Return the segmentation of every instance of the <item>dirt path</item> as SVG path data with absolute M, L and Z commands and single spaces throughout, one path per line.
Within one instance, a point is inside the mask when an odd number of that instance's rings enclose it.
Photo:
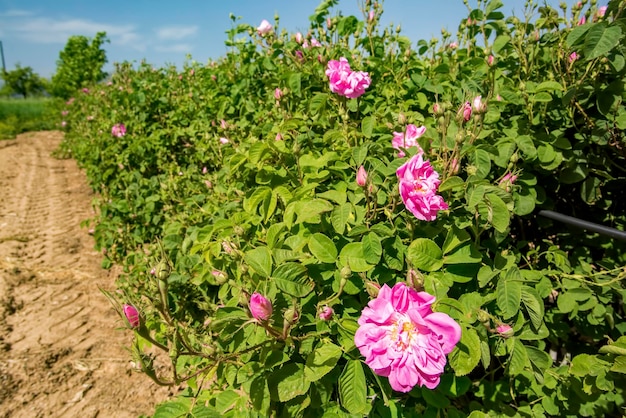
M 152 415 L 155 404 L 167 398 L 168 390 L 157 386 L 144 375 L 134 371 L 127 348 L 132 341 L 129 331 L 118 329 L 122 323 L 98 288 L 113 289 L 114 275 L 100 268 L 101 256 L 93 250 L 93 240 L 79 223 L 91 216 L 91 201 L 93 196 L 84 176 L 73 160 L 57 160 L 50 156 L 63 137 L 60 132 L 40 132 L 22 135 L 15 140 L 0 142 L 0 417 L 136 417 L 141 414 Z

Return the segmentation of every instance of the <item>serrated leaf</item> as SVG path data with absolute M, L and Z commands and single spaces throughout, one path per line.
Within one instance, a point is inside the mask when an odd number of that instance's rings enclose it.
M 587 61 L 597 58 L 606 54 L 618 44 L 622 34 L 620 26 L 614 25 L 607 27 L 605 22 L 600 22 L 593 25 L 593 26 L 586 35 L 583 48 L 584 55 Z
M 443 255 L 442 251 L 434 241 L 426 238 L 418 238 L 411 243 L 407 251 L 407 258 L 413 265 L 415 267 L 421 270 L 428 271 L 435 271 L 440 269 L 443 265 Z
M 321 233 L 314 233 L 309 239 L 308 245 L 309 249 L 314 256 L 320 261 L 324 263 L 333 263 L 336 261 L 338 252 L 332 240 L 325 235 Z
M 579 40 L 582 40 L 585 35 L 593 25 L 578 25 L 570 31 L 566 39 L 566 44 L 568 49 L 572 49 L 573 46 L 578 43 Z
M 286 402 L 298 396 L 305 394 L 308 390 L 311 382 L 305 379 L 304 370 L 304 365 L 300 363 L 290 363 L 280 367 L 269 375 L 268 380 L 268 385 L 270 397 L 273 401 Z
M 288 294 L 295 297 L 304 297 L 312 291 L 314 287 L 314 283 L 308 277 L 306 268 L 301 264 L 292 262 L 282 264 L 276 268 L 272 276 L 273 281 L 279 289 Z
M 272 270 L 272 258 L 270 250 L 266 246 L 262 246 L 253 249 L 246 252 L 244 256 L 244 261 L 255 271 L 259 274 L 265 277 L 270 277 Z
M 352 207 L 351 203 L 346 203 L 338 206 L 335 206 L 331 214 L 331 222 L 334 230 L 339 234 L 343 234 L 351 213 L 352 211 Z
M 314 382 L 320 379 L 331 371 L 335 366 L 337 362 L 342 356 L 342 352 L 341 348 L 329 342 L 322 342 L 318 347 L 307 356 L 305 368 L 305 378 L 310 381 Z
M 544 311 L 545 309 L 543 301 L 540 296 L 538 292 L 533 288 L 526 286 L 522 287 L 521 295 L 522 301 L 530 318 L 532 324 L 535 329 L 539 329 L 543 321 Z
M 525 368 L 530 366 L 530 362 L 528 356 L 526 348 L 519 339 L 513 339 L 513 347 L 508 363 L 508 370 L 510 375 L 514 376 L 522 372 Z
M 358 242 L 353 242 L 345 245 L 341 250 L 339 256 L 339 263 L 343 266 L 349 266 L 353 272 L 365 272 L 372 269 L 374 265 L 368 263 L 365 257 L 362 243 Z
M 449 356 L 450 365 L 454 370 L 456 376 L 463 376 L 469 374 L 478 364 L 481 358 L 481 341 L 478 334 L 474 328 L 462 328 L 462 334 L 461 339 Z
M 371 138 L 376 121 L 375 117 L 373 116 L 367 116 L 362 119 L 361 126 L 362 131 L 363 135 L 367 138 Z
M 190 400 L 183 398 L 178 398 L 175 400 L 166 402 L 157 406 L 154 413 L 153 418 L 173 418 L 184 417 L 189 413 L 190 409 Z
M 365 235 L 362 240 L 363 252 L 366 262 L 370 264 L 377 264 L 380 260 L 383 251 L 380 239 L 375 233 L 370 233 Z
M 347 411 L 353 414 L 362 414 L 367 411 L 367 389 L 364 371 L 360 360 L 349 360 L 339 378 L 339 393 L 341 404 Z
M 522 284 L 515 280 L 509 280 L 501 277 L 497 284 L 496 295 L 497 304 L 502 312 L 503 319 L 508 319 L 516 315 L 519 310 L 521 300 Z
M 464 186 L 465 183 L 463 179 L 457 176 L 452 176 L 443 181 L 440 185 L 438 189 L 440 193 L 448 190 L 459 189 L 463 186 Z

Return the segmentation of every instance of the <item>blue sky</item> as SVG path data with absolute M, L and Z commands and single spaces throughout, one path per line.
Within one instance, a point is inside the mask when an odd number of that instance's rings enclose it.
M 231 28 L 230 13 L 241 17 L 241 21 L 257 26 L 263 18 L 273 22 L 275 13 L 280 16 L 280 26 L 292 32 L 299 31 L 306 32 L 309 17 L 319 4 L 320 0 L 181 0 L 175 1 L 153 0 L 110 0 L 106 1 L 88 0 L 0 0 L 0 39 L 3 44 L 7 69 L 13 69 L 16 63 L 31 67 L 42 76 L 49 77 L 54 73 L 59 53 L 70 35 L 83 35 L 91 37 L 98 31 L 106 31 L 110 41 L 105 47 L 109 61 L 105 69 L 110 71 L 112 62 L 145 60 L 156 66 L 171 64 L 181 65 L 189 53 L 195 61 L 203 63 L 210 59 L 216 59 L 225 53 L 226 31 Z M 460 20 L 468 15 L 467 9 L 462 0 L 385 0 L 382 25 L 391 23 L 402 26 L 402 34 L 410 38 L 414 45 L 419 40 L 440 36 L 443 27 L 454 34 Z M 341 11 L 343 15 L 362 16 L 359 7 L 365 1 L 351 0 L 340 0 L 334 11 Z M 514 13 L 521 17 L 525 0 L 503 0 L 505 5 L 501 10 L 508 15 Z M 558 4 L 558 0 L 545 0 L 555 8 Z M 475 5 L 477 0 L 469 0 L 469 5 Z M 567 0 L 568 5 L 574 4 L 574 0 Z

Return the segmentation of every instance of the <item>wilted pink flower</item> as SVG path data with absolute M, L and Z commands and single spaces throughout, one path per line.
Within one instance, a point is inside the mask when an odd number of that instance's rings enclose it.
M 68 110 L 64 110 L 61 112 L 62 116 L 66 116 L 70 113 L 69 112 Z
M 357 71 L 352 71 L 346 58 L 341 57 L 339 61 L 335 60 L 329 60 L 325 74 L 329 77 L 330 85 L 330 90 L 333 92 L 349 98 L 355 98 L 361 96 L 369 86 L 371 84 L 371 80 L 367 72 Z
M 418 147 L 418 153 L 422 153 L 423 151 L 416 140 L 423 135 L 426 131 L 426 127 L 424 126 L 417 127 L 413 124 L 408 124 L 405 132 L 393 132 L 392 146 L 399 151 L 397 156 L 401 158 L 405 156 L 403 149 L 407 149 L 411 147 Z
M 87 94 L 88 92 L 89 94 L 89 90 L 88 88 L 84 88 L 83 87 L 82 92 Z
M 597 13 L 597 17 L 601 17 L 605 16 L 608 6 L 602 6 L 598 9 Z
M 497 333 L 501 336 L 505 338 L 508 338 L 514 335 L 514 331 L 510 325 L 505 324 L 501 324 L 496 327 L 496 329 Z
M 228 139 L 224 137 L 221 137 L 220 136 L 219 141 L 221 144 L 225 144 L 229 143 L 229 140 Z
M 268 33 L 272 31 L 272 26 L 267 20 L 263 19 L 260 24 L 257 28 L 257 31 L 260 36 L 263 36 Z
M 401 282 L 389 288 L 386 284 L 382 286 L 377 297 L 369 302 L 358 321 L 359 327 L 355 335 L 355 342 L 369 367 L 378 375 L 388 377 L 392 389 L 401 392 L 408 392 L 417 385 L 433 389 L 439 384 L 441 375 L 447 362 L 446 357 L 454 348 L 461 338 L 461 327 L 446 313 L 433 312 L 431 306 L 435 302 L 435 297 L 425 292 L 418 292 Z
M 488 59 L 487 57 L 487 62 L 489 66 L 492 66 L 494 62 L 494 58 L 495 59 L 493 55 L 489 55 Z
M 318 315 L 321 320 L 326 321 L 330 320 L 334 314 L 334 310 L 330 307 L 328 306 L 324 306 L 320 311 Z
M 256 320 L 264 322 L 268 320 L 271 316 L 273 311 L 271 302 L 267 298 L 256 292 L 251 295 L 249 306 L 252 315 Z
M 448 46 L 448 48 L 453 50 L 458 48 L 458 43 L 456 42 L 451 42 Z
M 140 325 L 140 318 L 139 313 L 135 307 L 131 305 L 127 304 L 123 304 L 123 312 L 129 324 L 132 328 L 138 328 Z
M 576 52 L 572 52 L 569 56 L 568 60 L 569 60 L 570 64 L 571 63 L 578 59 L 578 54 Z
M 418 219 L 426 221 L 435 221 L 438 211 L 448 209 L 448 205 L 446 204 L 441 196 L 437 195 L 437 191 L 440 183 L 439 175 L 432 167 L 428 161 L 424 161 L 421 152 L 413 157 L 399 168 L 396 172 L 399 182 L 399 189 L 400 195 L 407 209 Z
M 367 179 L 367 173 L 364 167 L 364 166 L 361 165 L 357 171 L 356 180 L 357 185 L 362 187 L 366 185 Z
M 71 105 L 74 101 L 75 100 L 73 97 L 69 99 L 66 103 L 66 105 Z
M 586 22 L 586 16 L 582 15 L 577 24 L 580 26 L 585 24 Z
M 469 101 L 465 102 L 459 110 L 459 114 L 461 114 L 465 122 L 469 121 L 471 117 L 472 113 L 472 107 Z
M 303 33 L 297 32 L 295 36 L 295 39 L 298 44 L 301 44 L 303 42 L 304 38 L 302 34 Z
M 274 96 L 276 100 L 280 100 L 283 96 L 283 93 L 281 89 L 280 88 L 276 88 L 274 91 Z
M 111 132 L 114 137 L 116 137 L 120 138 L 126 135 L 126 129 L 124 124 L 116 124 L 112 127 Z
M 214 276 L 214 277 L 218 283 L 222 283 L 226 281 L 227 277 L 227 275 L 223 272 L 219 270 L 215 269 L 210 273 Z

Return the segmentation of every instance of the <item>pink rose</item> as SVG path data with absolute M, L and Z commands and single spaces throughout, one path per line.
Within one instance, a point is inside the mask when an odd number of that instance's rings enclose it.
M 459 114 L 462 115 L 464 121 L 467 122 L 470 120 L 472 113 L 472 107 L 470 103 L 469 102 L 465 102 L 459 110 Z
M 330 91 L 349 98 L 355 98 L 361 96 L 370 85 L 371 81 L 368 72 L 356 71 L 352 71 L 346 58 L 341 57 L 339 61 L 335 60 L 329 60 L 325 74 L 329 77 L 330 87 Z
M 111 132 L 113 136 L 119 138 L 123 137 L 126 133 L 126 129 L 124 124 L 116 124 L 112 127 Z
M 275 141 L 281 141 L 283 140 L 283 136 L 279 133 L 277 133 L 275 139 Z
M 402 199 L 406 207 L 418 220 L 431 221 L 436 220 L 437 212 L 441 210 L 447 210 L 448 206 L 444 201 L 442 197 L 436 194 L 440 183 L 439 175 L 432 167 L 428 161 L 424 161 L 421 153 L 414 156 L 399 168 L 396 172 L 399 182 L 399 191 Z
M 221 137 L 220 136 L 219 141 L 221 144 L 225 144 L 229 143 L 229 140 L 228 139 L 224 137 Z
M 368 14 L 368 22 L 372 22 L 374 20 L 375 16 L 375 12 L 374 10 L 370 10 Z
M 597 14 L 597 16 L 600 17 L 604 17 L 606 13 L 608 6 L 602 6 L 598 9 Z
M 366 185 L 367 179 L 367 173 L 364 167 L 364 166 L 361 165 L 357 172 L 356 181 L 357 185 L 362 187 Z
M 423 151 L 416 140 L 423 135 L 426 130 L 426 126 L 420 126 L 419 128 L 412 124 L 408 124 L 405 132 L 393 132 L 392 146 L 399 151 L 397 156 L 401 158 L 405 156 L 403 149 L 407 149 L 411 147 L 418 147 L 418 153 L 422 153 Z
M 257 320 L 263 322 L 267 321 L 271 316 L 273 311 L 271 302 L 267 298 L 256 292 L 251 295 L 249 306 L 250 310 L 253 317 Z
M 328 306 L 324 306 L 320 311 L 318 315 L 321 320 L 326 321 L 330 320 L 333 316 L 334 312 L 332 308 Z
M 576 52 L 572 52 L 569 56 L 568 60 L 569 60 L 570 64 L 578 59 L 578 54 Z
M 492 66 L 494 62 L 494 58 L 495 59 L 493 55 L 491 55 L 487 58 L 487 62 L 489 66 Z
M 584 15 L 579 19 L 578 24 L 579 26 L 584 25 L 586 22 L 586 18 Z
M 482 97 L 479 95 L 474 98 L 472 102 L 472 111 L 476 113 L 484 113 L 486 110 L 486 105 L 487 104 L 482 101 Z
M 283 96 L 283 93 L 281 89 L 280 88 L 276 88 L 274 92 L 274 96 L 276 100 L 280 100 Z
M 272 26 L 267 20 L 263 19 L 260 24 L 257 28 L 257 33 L 261 36 L 263 36 L 272 31 Z
M 131 305 L 127 304 L 123 304 L 123 312 L 131 328 L 138 328 L 140 325 L 140 318 L 139 313 L 135 307 Z
M 501 324 L 496 327 L 496 331 L 498 334 L 504 338 L 508 338 L 514 335 L 514 331 L 510 325 L 505 324 Z
M 311 46 L 314 47 L 320 47 L 322 46 L 320 42 L 315 38 L 311 38 Z
M 304 38 L 303 37 L 302 33 L 298 32 L 297 32 L 295 36 L 295 39 L 298 44 L 300 44 L 302 43 Z
M 458 43 L 456 42 L 451 42 L 448 46 L 448 48 L 453 50 L 458 48 Z
M 355 342 L 369 367 L 378 375 L 388 377 L 392 389 L 401 392 L 408 392 L 417 385 L 433 389 L 439 384 L 441 375 L 447 362 L 446 357 L 454 348 L 461 338 L 461 328 L 449 315 L 432 311 L 431 306 L 436 298 L 425 292 L 418 292 L 401 282 L 389 288 L 386 284 L 382 286 L 377 297 L 369 302 L 358 321 L 359 327 L 355 335 Z

